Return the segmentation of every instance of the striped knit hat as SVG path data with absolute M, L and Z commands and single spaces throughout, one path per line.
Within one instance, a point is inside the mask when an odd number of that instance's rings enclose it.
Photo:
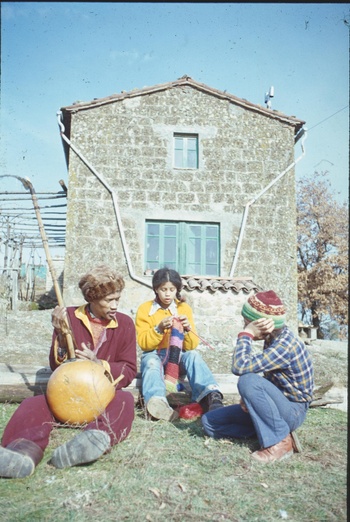
M 274 321 L 275 329 L 283 328 L 286 318 L 286 310 L 282 302 L 273 290 L 264 292 L 260 292 L 248 298 L 247 302 L 243 305 L 242 312 L 243 317 L 249 321 L 253 321 L 262 318 L 269 318 Z

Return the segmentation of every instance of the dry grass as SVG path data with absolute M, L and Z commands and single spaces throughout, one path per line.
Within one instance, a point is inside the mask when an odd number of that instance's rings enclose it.
M 316 408 L 310 411 L 306 421 L 298 432 L 304 451 L 285 462 L 264 466 L 251 461 L 250 452 L 258 447 L 253 439 L 247 442 L 217 441 L 204 437 L 200 421 L 178 421 L 173 424 L 146 420 L 141 410 L 137 411 L 133 429 L 128 439 L 92 465 L 58 470 L 47 464 L 53 449 L 74 435 L 70 429 L 56 429 L 43 459 L 32 478 L 17 480 L 0 479 L 0 509 L 3 519 L 13 522 L 24 521 L 87 521 L 91 520 L 143 522 L 188 521 L 272 522 L 286 519 L 291 522 L 340 522 L 346 520 L 347 414 L 335 410 Z M 0 429 L 1 433 L 15 405 L 0 405 Z

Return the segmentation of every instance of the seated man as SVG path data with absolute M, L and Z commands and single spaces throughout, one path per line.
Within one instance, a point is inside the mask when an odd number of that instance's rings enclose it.
M 80 279 L 79 286 L 87 303 L 79 307 L 56 307 L 51 315 L 54 328 L 50 356 L 50 364 L 52 371 L 62 364 L 80 364 L 73 362 L 66 362 L 68 349 L 66 332 L 68 325 L 76 344 L 75 358 L 92 361 L 100 365 L 116 380 L 123 375 L 117 386 L 117 391 L 103 412 L 82 428 L 74 438 L 56 449 L 53 453 L 51 464 L 57 468 L 68 467 L 95 461 L 113 446 L 126 438 L 131 429 L 134 416 L 134 400 L 132 394 L 120 389 L 128 386 L 136 375 L 136 336 L 134 324 L 131 318 L 117 311 L 118 302 L 125 283 L 121 276 L 108 267 L 99 265 Z M 57 420 L 50 409 L 46 395 L 38 395 L 24 400 L 12 416 L 4 431 L 0 448 L 0 477 L 11 478 L 23 478 L 31 475 L 42 458 L 49 441 L 50 434 Z M 79 380 L 79 368 L 76 374 Z
M 294 432 L 304 421 L 312 398 L 314 385 L 313 378 L 313 367 L 310 355 L 303 343 L 285 324 L 285 307 L 273 290 L 252 295 L 244 305 L 241 312 L 245 321 L 244 329 L 238 336 L 237 343 L 233 354 L 232 371 L 235 375 L 239 375 L 238 388 L 241 398 L 241 403 L 225 407 L 206 413 L 201 419 L 206 434 L 214 438 L 242 438 L 256 436 L 262 448 L 252 454 L 253 458 L 262 463 L 277 461 L 291 456 L 298 445 Z M 252 340 L 264 340 L 263 353 L 253 354 L 252 348 Z

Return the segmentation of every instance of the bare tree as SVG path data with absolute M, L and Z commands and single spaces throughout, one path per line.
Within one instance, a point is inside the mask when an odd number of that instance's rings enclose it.
M 297 209 L 298 241 L 298 302 L 302 320 L 309 323 L 318 328 L 318 338 L 329 338 L 334 336 L 334 325 L 338 331 L 338 337 L 343 338 L 347 337 L 348 313 L 348 239 L 349 235 L 348 212 L 348 202 L 338 203 L 326 173 L 315 172 L 313 178 L 303 178 L 298 184 Z

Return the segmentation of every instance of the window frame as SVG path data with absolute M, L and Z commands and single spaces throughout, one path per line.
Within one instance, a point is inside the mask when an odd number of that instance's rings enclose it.
M 186 169 L 197 170 L 199 167 L 199 135 L 195 133 L 174 132 L 173 137 L 173 162 L 174 168 L 179 169 Z M 195 150 L 195 166 L 190 166 L 191 161 L 189 153 L 194 150 Z M 196 145 L 195 149 L 193 149 L 189 148 L 190 140 L 194 139 L 196 140 Z M 177 160 L 179 155 L 176 151 L 182 151 L 182 158 L 181 165 L 179 165 Z M 176 148 L 178 138 L 182 140 L 182 148 Z
M 188 274 L 206 277 L 220 277 L 220 247 L 221 243 L 220 230 L 220 223 L 216 222 L 158 220 L 150 219 L 145 221 L 144 267 L 145 273 L 149 271 L 156 270 L 164 265 L 174 269 L 183 275 Z M 175 259 L 166 259 L 164 245 L 167 238 L 175 237 Z M 148 255 L 149 243 L 152 237 L 157 238 L 158 244 L 158 259 L 148 259 Z M 214 240 L 215 242 L 215 249 L 211 251 L 215 259 L 213 262 L 208 261 L 208 255 L 210 255 L 210 249 L 208 252 L 208 244 Z M 198 253 L 196 246 L 190 245 L 191 241 L 196 239 L 200 239 L 200 260 L 195 260 Z M 149 225 L 159 225 L 159 230 L 153 236 L 149 232 Z M 167 226 L 175 226 L 175 235 L 166 235 L 165 230 Z M 200 236 L 194 236 L 191 227 L 199 227 L 200 232 Z M 210 227 L 216 228 L 216 234 L 210 235 Z M 207 273 L 208 266 L 214 266 L 213 273 Z M 188 269 L 195 265 L 199 266 L 198 271 Z

